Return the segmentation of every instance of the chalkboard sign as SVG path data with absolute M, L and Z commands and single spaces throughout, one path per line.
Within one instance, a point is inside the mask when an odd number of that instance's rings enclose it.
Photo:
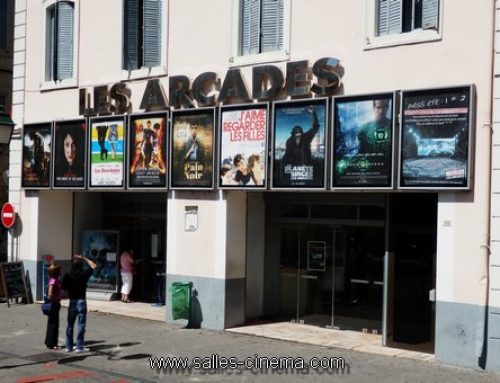
M 25 298 L 25 301 L 28 302 L 28 297 L 24 269 L 22 262 L 12 262 L 8 263 L 0 263 L 0 275 L 2 283 L 3 291 L 7 301 L 8 306 L 10 306 L 9 299 L 21 298 Z

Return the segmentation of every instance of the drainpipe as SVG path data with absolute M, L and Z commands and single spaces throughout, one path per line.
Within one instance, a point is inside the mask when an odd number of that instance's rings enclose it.
M 495 59 L 496 55 L 495 46 L 496 30 L 495 26 L 496 20 L 496 12 L 495 1 L 492 1 L 490 7 L 492 13 L 491 28 L 492 34 L 491 47 L 492 45 L 491 54 L 492 56 L 490 69 L 489 94 L 489 122 L 482 125 L 482 129 L 488 129 L 490 133 L 488 145 L 490 149 L 488 161 L 490 171 L 488 173 L 488 181 L 489 197 L 487 201 L 487 209 L 488 213 L 487 224 L 487 243 L 480 248 L 486 252 L 485 263 L 485 273 L 481 280 L 484 284 L 483 290 L 484 294 L 484 319 L 477 325 L 483 327 L 479 329 L 477 345 L 478 364 L 482 369 L 486 368 L 488 352 L 488 345 L 489 309 L 490 275 L 490 262 L 491 250 L 490 246 L 491 240 L 492 194 L 493 196 L 492 184 L 493 162 L 493 122 L 494 108 L 493 99 L 494 95 Z

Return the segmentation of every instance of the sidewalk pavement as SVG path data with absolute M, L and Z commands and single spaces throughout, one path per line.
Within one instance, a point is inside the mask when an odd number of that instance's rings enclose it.
M 0 381 L 24 383 L 39 381 L 78 382 L 236 382 L 335 382 L 370 383 L 379 381 L 384 383 L 409 382 L 450 382 L 485 383 L 500 382 L 500 374 L 447 366 L 434 362 L 380 355 L 326 346 L 320 346 L 246 335 L 234 332 L 182 328 L 185 323 L 173 324 L 90 311 L 88 316 L 86 342 L 89 351 L 79 354 L 72 352 L 46 350 L 43 344 L 46 322 L 38 304 L 24 305 L 12 305 L 0 304 Z M 237 369 L 201 369 L 161 371 L 151 368 L 151 358 L 176 357 L 189 358 L 189 364 L 199 360 L 209 368 L 219 361 L 219 366 L 224 365 L 223 356 L 232 362 L 244 361 L 255 364 L 251 370 L 242 365 Z M 262 357 L 288 357 L 295 369 L 262 368 Z M 342 357 L 347 367 L 339 370 L 343 363 L 336 363 L 337 369 L 313 368 L 314 362 L 342 361 L 336 357 Z M 67 309 L 61 308 L 60 344 L 63 344 Z M 261 368 L 254 367 L 258 359 L 261 363 Z M 311 369 L 301 368 L 311 363 Z M 284 360 L 272 359 L 276 363 Z

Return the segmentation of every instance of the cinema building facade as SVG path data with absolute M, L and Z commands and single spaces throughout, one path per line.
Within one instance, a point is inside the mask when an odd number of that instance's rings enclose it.
M 50 254 L 67 269 L 72 254 L 84 252 L 102 266 L 91 282 L 91 289 L 108 300 L 119 288 L 118 256 L 125 247 L 132 246 L 139 262 L 132 298 L 151 302 L 166 292 L 166 321 L 171 321 L 169 287 L 172 282 L 192 282 L 197 294 L 194 302 L 202 328 L 224 329 L 259 320 L 288 321 L 330 328 L 379 334 L 382 345 L 432 352 L 440 362 L 500 370 L 500 294 L 498 213 L 496 106 L 495 1 L 435 0 L 371 0 L 352 2 L 269 0 L 218 1 L 206 9 L 199 0 L 17 1 L 14 65 L 13 118 L 17 126 L 11 145 L 9 196 L 18 213 L 18 224 L 9 237 L 10 260 L 21 260 L 28 272 L 34 298 L 42 298 L 44 256 Z

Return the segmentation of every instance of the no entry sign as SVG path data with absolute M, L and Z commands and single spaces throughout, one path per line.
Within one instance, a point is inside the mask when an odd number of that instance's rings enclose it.
M 2 207 L 0 215 L 2 224 L 5 228 L 9 229 L 14 225 L 15 221 L 15 212 L 13 206 L 9 203 L 5 203 Z

